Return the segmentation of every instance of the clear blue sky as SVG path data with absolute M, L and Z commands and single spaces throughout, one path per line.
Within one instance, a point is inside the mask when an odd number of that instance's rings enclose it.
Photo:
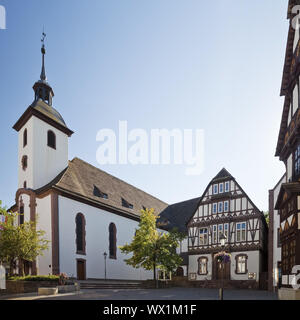
M 55 93 L 54 105 L 63 116 L 69 128 L 76 132 L 69 141 L 69 160 L 76 156 L 97 166 L 96 153 L 99 144 L 96 140 L 96 132 L 103 127 L 117 130 L 119 120 L 127 120 L 130 128 L 205 129 L 205 171 L 199 176 L 187 176 L 183 166 L 173 165 L 145 166 L 119 165 L 101 166 L 104 170 L 148 192 L 169 203 L 173 203 L 200 196 L 211 179 L 223 167 L 227 168 L 261 210 L 268 210 L 268 190 L 275 185 L 284 172 L 284 165 L 274 156 L 284 99 L 279 96 L 288 27 L 286 15 L 288 1 L 260 0 L 217 0 L 213 1 L 195 0 L 113 0 L 50 0 L 0 0 L 0 4 L 7 8 L 7 30 L 0 30 L 0 105 L 1 115 L 0 138 L 1 157 L 0 176 L 0 197 L 7 206 L 13 205 L 17 184 L 17 133 L 11 128 L 33 100 L 32 84 L 39 78 L 41 65 L 40 40 L 43 24 L 47 35 L 46 73 Z

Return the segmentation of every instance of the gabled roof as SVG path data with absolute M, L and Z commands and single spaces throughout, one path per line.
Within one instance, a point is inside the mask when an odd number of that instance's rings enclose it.
M 227 178 L 233 178 L 233 176 L 224 168 L 212 179 L 211 183 L 213 182 L 217 182 L 217 181 L 226 179 Z
M 161 212 L 158 221 L 157 219 L 158 226 L 160 226 L 164 229 L 168 231 L 174 229 L 172 228 L 177 228 L 179 232 L 187 233 L 187 223 L 192 216 L 193 216 L 199 205 L 201 198 L 200 197 L 177 203 L 170 205 Z
M 51 188 L 55 189 L 72 196 L 79 201 L 89 201 L 120 212 L 125 212 L 128 216 L 140 217 L 142 208 L 154 208 L 157 215 L 167 207 L 167 203 L 164 202 L 141 190 L 105 172 L 78 158 L 74 158 L 69 164 L 67 168 L 62 172 L 50 183 L 35 191 L 39 194 Z M 122 198 L 134 206 L 132 209 L 127 207 L 122 206 Z M 108 196 L 107 199 L 94 192 L 95 187 Z
M 18 132 L 23 126 L 30 118 L 33 115 L 55 127 L 70 136 L 73 134 L 73 131 L 69 129 L 60 114 L 57 110 L 40 99 L 33 102 L 26 110 L 13 127 Z

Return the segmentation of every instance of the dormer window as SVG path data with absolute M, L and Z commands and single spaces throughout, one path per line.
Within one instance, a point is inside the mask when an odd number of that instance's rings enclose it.
M 122 206 L 128 208 L 133 209 L 133 205 L 129 203 L 129 202 L 122 198 Z
M 56 149 L 56 137 L 53 131 L 49 130 L 47 134 L 47 145 L 52 148 L 55 149 Z
M 105 192 L 100 191 L 100 189 L 94 185 L 93 195 L 104 199 L 108 199 L 108 194 L 104 193 Z
M 24 148 L 27 144 L 27 129 L 25 129 L 23 133 L 23 146 Z

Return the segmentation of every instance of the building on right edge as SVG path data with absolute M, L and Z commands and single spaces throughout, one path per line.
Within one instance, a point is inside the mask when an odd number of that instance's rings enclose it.
M 299 28 L 294 28 L 294 24 L 297 20 L 296 13 L 294 13 L 293 7 L 300 4 L 300 0 L 290 0 L 288 8 L 288 17 L 290 24 L 288 35 L 286 51 L 281 90 L 281 96 L 284 96 L 284 104 L 279 134 L 276 151 L 276 155 L 286 165 L 286 182 L 281 184 L 277 199 L 274 205 L 274 209 L 279 211 L 279 229 L 281 248 L 281 270 L 282 274 L 281 287 L 291 288 L 293 283 L 294 276 L 291 275 L 293 267 L 300 264 L 300 166 L 300 122 L 299 95 L 300 55 Z

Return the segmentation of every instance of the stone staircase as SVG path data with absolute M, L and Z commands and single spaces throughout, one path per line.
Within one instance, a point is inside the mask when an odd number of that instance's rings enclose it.
M 122 281 L 118 281 L 106 280 L 108 281 L 102 280 L 88 280 L 84 281 L 78 281 L 80 284 L 80 289 L 91 289 L 95 290 L 104 289 L 108 289 L 112 290 L 119 289 L 141 289 L 142 287 L 140 282 Z

